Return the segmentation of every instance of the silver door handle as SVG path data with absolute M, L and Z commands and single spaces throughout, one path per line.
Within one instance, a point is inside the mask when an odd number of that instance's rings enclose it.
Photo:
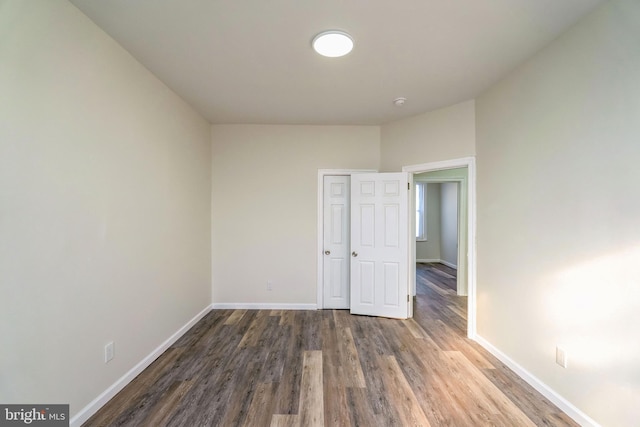
M 331 252 L 328 250 L 327 249 L 324 253 L 326 254 L 324 255 L 330 255 Z
M 352 257 L 357 257 L 358 255 L 358 253 L 354 251 L 352 253 Z

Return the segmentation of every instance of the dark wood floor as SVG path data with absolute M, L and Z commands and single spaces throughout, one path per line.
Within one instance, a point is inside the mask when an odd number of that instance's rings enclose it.
M 297 311 L 213 310 L 88 421 L 85 426 L 436 426 L 576 426 L 569 418 L 478 345 L 466 338 L 466 298 L 457 296 L 455 290 L 455 271 L 439 264 L 418 264 L 414 319 L 404 321 L 352 315 L 343 310 Z

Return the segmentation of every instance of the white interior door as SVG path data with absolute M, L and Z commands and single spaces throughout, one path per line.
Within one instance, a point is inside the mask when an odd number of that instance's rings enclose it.
M 349 282 L 350 276 L 350 246 L 349 242 L 350 216 L 350 176 L 325 176 L 323 188 L 324 206 L 323 235 L 324 247 L 323 266 L 323 308 L 346 309 L 350 307 Z
M 408 172 L 397 173 L 355 174 L 351 176 L 351 306 L 351 313 L 397 318 L 408 318 L 412 312 L 412 300 L 409 296 L 409 270 L 408 259 L 410 224 L 408 211 L 409 181 Z

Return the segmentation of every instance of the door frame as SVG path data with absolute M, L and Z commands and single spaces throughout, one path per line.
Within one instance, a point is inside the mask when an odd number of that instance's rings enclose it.
M 467 316 L 467 337 L 471 339 L 476 339 L 476 241 L 476 177 L 475 156 L 455 159 L 414 165 L 404 166 L 401 171 L 412 173 L 410 180 L 413 182 L 413 174 L 458 168 L 467 167 L 468 182 L 467 195 L 467 288 L 468 295 Z M 415 238 L 414 244 L 410 245 L 409 255 L 410 257 L 409 262 L 415 265 L 416 261 L 416 255 Z M 410 197 L 410 205 L 413 229 L 415 229 L 415 197 Z M 415 268 L 411 269 L 411 283 L 415 283 Z M 415 182 L 412 187 L 415 189 Z
M 324 177 L 333 175 L 336 176 L 350 176 L 357 173 L 377 173 L 379 170 L 369 169 L 318 169 L 318 175 L 317 198 L 317 284 L 317 292 L 316 309 L 324 309 L 324 300 L 323 296 L 324 284 L 324 270 L 323 266 L 324 260 L 324 198 Z

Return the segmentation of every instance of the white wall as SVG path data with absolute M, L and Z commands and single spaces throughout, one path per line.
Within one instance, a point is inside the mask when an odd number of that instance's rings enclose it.
M 431 183 L 427 184 L 426 195 L 426 199 L 427 241 L 416 241 L 416 260 L 441 260 L 440 248 L 441 244 L 441 205 L 440 207 L 441 197 L 440 184 Z
M 0 231 L 0 403 L 70 403 L 73 416 L 210 303 L 210 126 L 204 120 L 68 2 L 58 0 L 0 1 Z M 103 345 L 114 339 L 117 356 L 108 364 L 103 363 Z
M 249 303 L 274 304 L 316 304 L 317 286 L 317 203 L 318 169 L 379 169 L 380 132 L 377 126 L 307 126 L 213 125 L 212 130 L 213 156 L 213 204 L 212 215 L 213 303 L 218 304 Z M 273 291 L 267 291 L 266 282 L 273 281 Z
M 471 100 L 448 107 L 385 124 L 381 128 L 381 167 L 383 172 L 401 171 L 403 166 L 467 157 L 475 155 L 475 101 Z
M 441 184 L 440 201 L 441 217 L 441 232 L 440 247 L 441 259 L 451 266 L 457 266 L 458 250 L 458 183 L 452 182 Z
M 607 2 L 542 51 L 477 99 L 478 243 L 478 333 L 603 426 L 637 426 L 640 404 L 640 233 L 640 42 L 640 3 L 636 0 Z M 556 345 L 565 346 L 570 366 L 565 370 L 554 363 Z

